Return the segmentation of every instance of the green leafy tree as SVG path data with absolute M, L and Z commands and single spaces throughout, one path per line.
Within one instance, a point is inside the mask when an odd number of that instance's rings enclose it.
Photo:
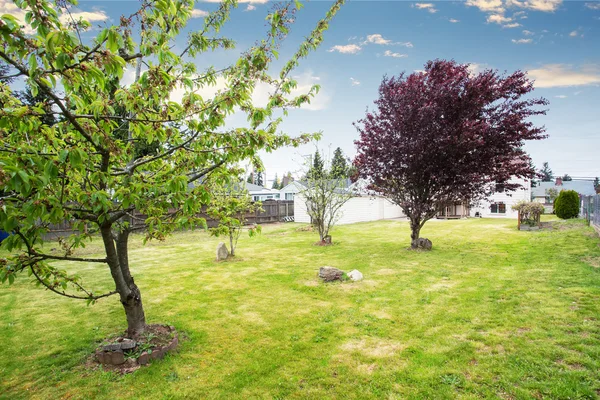
M 246 181 L 248 183 L 253 184 L 253 173 L 250 173 L 247 178 Z
M 555 188 L 550 188 L 545 190 L 545 194 L 549 201 L 549 203 L 554 203 L 555 199 L 558 197 L 559 193 L 557 189 Z
M 312 157 L 312 161 L 306 174 L 306 178 L 310 180 L 317 180 L 326 178 L 327 175 L 325 167 L 323 158 L 319 150 L 317 149 Z
M 562 176 L 562 181 L 566 182 L 568 181 L 572 181 L 572 177 L 570 175 L 566 174 Z
M 59 7 L 46 0 L 15 0 L 15 5 L 25 12 L 25 21 L 33 32 L 28 34 L 15 17 L 6 13 L 0 17 L 0 58 L 30 86 L 33 97 L 40 93 L 52 100 L 58 122 L 50 127 L 42 121 L 49 111 L 26 104 L 4 83 L 0 83 L 0 186 L 6 191 L 0 199 L 0 227 L 15 234 L 2 242 L 2 247 L 15 256 L 0 260 L 0 281 L 12 283 L 17 275 L 26 271 L 42 286 L 59 295 L 91 302 L 115 294 L 124 308 L 130 337 L 138 337 L 147 328 L 141 293 L 133 278 L 128 255 L 130 233 L 143 230 L 146 240 L 162 240 L 175 229 L 196 227 L 206 222 L 198 214 L 211 200 L 212 192 L 202 182 L 215 174 L 224 174 L 228 167 L 249 160 L 257 164 L 259 151 L 299 145 L 320 136 L 307 134 L 295 138 L 278 132 L 282 121 L 278 113 L 307 103 L 318 90 L 317 86 L 294 98 L 290 93 L 297 85 L 291 76 L 298 63 L 322 42 L 324 32 L 344 1 L 337 1 L 274 77 L 268 73 L 300 5 L 296 2 L 275 4 L 269 13 L 265 38 L 242 53 L 232 65 L 218 70 L 212 67 L 201 70 L 189 59 L 205 58 L 208 51 L 234 49 L 235 42 L 218 34 L 238 2 L 227 0 L 205 18 L 201 29 L 188 33 L 184 47 L 177 42 L 191 17 L 194 1 L 187 0 L 142 1 L 140 9 L 132 16 L 123 16 L 116 25 L 81 35 L 91 24 L 81 20 L 67 25 L 61 22 L 73 3 L 61 2 Z M 114 290 L 103 293 L 90 289 L 78 274 L 63 270 L 73 264 L 64 261 L 92 264 L 106 269 L 114 282 Z M 73 220 L 74 234 L 67 238 L 60 254 L 49 251 L 43 240 L 51 225 Z M 254 107 L 251 98 L 257 84 L 263 82 L 273 87 L 266 107 Z M 98 257 L 78 256 L 77 250 L 93 238 L 103 243 L 104 254 Z M 226 127 L 226 118 L 235 111 L 246 114 L 249 124 L 242 128 Z M 219 78 L 227 87 L 212 96 L 200 96 L 197 91 L 215 85 Z M 135 143 L 158 143 L 157 152 L 151 155 L 135 151 Z M 122 80 L 127 67 L 135 71 L 134 82 L 126 86 Z M 125 121 L 127 125 L 127 139 L 117 134 Z M 179 101 L 172 100 L 174 92 L 184 93 Z
M 580 206 L 580 202 L 579 195 L 576 191 L 572 190 L 562 190 L 556 199 L 554 203 L 554 209 L 555 213 L 559 218 L 564 219 L 576 218 L 579 216 Z
M 539 171 L 538 173 L 541 177 L 541 181 L 544 182 L 551 182 L 553 179 L 553 173 L 549 166 L 549 162 L 544 162 L 542 167 Z
M 277 174 L 276 173 L 272 184 L 272 189 L 279 189 L 281 188 L 279 179 Z
M 261 209 L 261 202 L 253 202 L 247 191 L 237 183 L 221 186 L 218 185 L 211 190 L 212 194 L 212 200 L 206 211 L 207 215 L 218 222 L 217 226 L 209 228 L 210 235 L 218 237 L 223 235 L 229 237 L 231 256 L 235 256 L 235 252 L 239 238 L 244 230 L 248 231 L 250 238 L 261 232 L 261 227 L 258 225 L 247 225 L 247 215 Z
M 344 179 L 349 177 L 348 174 L 349 170 L 347 161 L 340 147 L 339 147 L 334 151 L 334 155 L 331 164 L 330 174 L 332 178 L 337 179 Z
M 600 178 L 598 177 L 596 177 L 593 184 L 596 191 L 597 192 L 599 191 L 600 185 Z
M 332 243 L 330 231 L 342 216 L 342 208 L 346 202 L 350 200 L 353 196 L 353 192 L 346 185 L 347 179 L 341 179 L 330 177 L 326 172 L 330 167 L 323 158 L 321 158 L 318 148 L 312 161 L 308 166 L 308 170 L 306 174 L 306 178 L 302 183 L 302 188 L 299 193 L 303 200 L 306 207 L 306 212 L 310 217 L 312 225 L 319 235 L 319 244 L 327 245 Z
M 263 176 L 264 176 L 262 172 L 258 171 L 259 172 L 256 172 L 254 176 L 255 176 L 255 181 L 254 183 L 259 186 L 264 186 L 264 181 Z

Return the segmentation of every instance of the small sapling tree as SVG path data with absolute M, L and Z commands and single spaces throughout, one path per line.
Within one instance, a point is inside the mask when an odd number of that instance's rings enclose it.
M 209 228 L 210 234 L 217 237 L 221 236 L 225 236 L 229 238 L 231 256 L 235 256 L 235 252 L 239 238 L 245 229 L 251 238 L 262 231 L 260 225 L 247 225 L 247 215 L 261 210 L 261 202 L 253 202 L 249 194 L 243 187 L 243 183 L 236 182 L 228 185 L 213 188 L 211 201 L 206 212 L 208 216 L 217 222 L 217 225 Z
M 312 224 L 319 234 L 319 244 L 326 245 L 332 243 L 330 232 L 331 228 L 338 222 L 342 215 L 341 209 L 345 203 L 351 199 L 353 195 L 351 188 L 347 184 L 347 179 L 333 178 L 327 162 L 317 148 L 305 180 L 301 182 L 302 188 L 299 193 L 305 203 L 307 214 L 310 216 Z

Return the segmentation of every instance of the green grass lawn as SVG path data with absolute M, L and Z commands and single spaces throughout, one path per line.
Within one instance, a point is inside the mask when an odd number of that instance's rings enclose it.
M 13 399 L 206 398 L 400 399 L 409 398 L 597 398 L 600 386 L 600 239 L 579 221 L 559 222 L 556 230 L 537 232 L 518 232 L 514 220 L 473 219 L 462 221 L 430 221 L 421 233 L 432 240 L 435 248 L 430 253 L 407 251 L 409 231 L 407 222 L 389 221 L 342 226 L 333 230 L 334 247 L 315 247 L 316 234 L 298 230 L 299 224 L 264 226 L 261 237 L 241 239 L 234 261 L 215 263 L 216 239 L 202 232 L 179 233 L 164 242 L 144 246 L 136 239 L 130 258 L 137 283 L 141 288 L 149 323 L 170 323 L 187 335 L 178 352 L 126 376 L 84 368 L 84 361 L 103 338 L 125 328 L 124 314 L 115 296 L 88 307 L 82 302 L 62 298 L 34 286 L 24 274 L 13 286 L 0 285 L 0 397 Z M 365 281 L 324 284 L 317 280 L 318 267 L 326 265 L 363 272 Z M 111 288 L 108 270 L 90 265 L 76 265 L 84 279 L 97 290 Z M 94 254 L 98 247 L 85 249 L 85 254 Z

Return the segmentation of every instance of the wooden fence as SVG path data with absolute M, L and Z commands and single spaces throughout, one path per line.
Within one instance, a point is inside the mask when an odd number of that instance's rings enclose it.
M 294 200 L 266 200 L 262 202 L 262 210 L 246 214 L 246 221 L 248 225 L 272 223 L 283 221 L 285 217 L 294 217 Z M 59 237 L 63 237 L 71 235 L 74 231 L 70 222 L 64 222 L 60 224 L 54 224 L 50 226 L 50 231 L 44 236 L 44 240 L 53 240 Z M 217 225 L 218 221 L 211 218 L 203 212 L 199 215 L 206 220 L 208 227 L 213 227 Z M 143 214 L 136 214 L 134 225 L 143 224 L 145 217 Z

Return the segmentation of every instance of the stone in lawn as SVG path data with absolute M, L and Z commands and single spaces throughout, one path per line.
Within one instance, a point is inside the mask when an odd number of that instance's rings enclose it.
M 223 242 L 220 242 L 217 247 L 216 257 L 218 262 L 219 261 L 225 260 L 229 257 L 229 252 L 226 246 Z
M 344 272 L 336 268 L 328 266 L 324 266 L 326 267 L 321 267 L 318 276 L 326 282 L 328 282 L 336 280 L 341 280 Z
M 417 240 L 417 246 L 419 249 L 430 250 L 432 249 L 432 243 L 429 239 L 425 238 L 420 238 L 418 239 Z
M 111 358 L 111 364 L 115 365 L 119 365 L 124 363 L 125 361 L 124 354 L 122 350 L 118 350 L 111 353 L 110 352 Z
M 149 362 L 150 358 L 150 354 L 146 353 L 148 352 L 143 352 L 138 358 L 138 364 L 142 365 L 146 365 Z
M 120 349 L 123 350 L 129 350 L 135 348 L 137 344 L 134 340 L 128 339 L 123 339 L 123 341 L 119 343 L 120 345 Z
M 363 279 L 363 275 L 360 271 L 356 270 L 354 270 L 350 272 L 346 275 L 353 281 L 359 281 Z

